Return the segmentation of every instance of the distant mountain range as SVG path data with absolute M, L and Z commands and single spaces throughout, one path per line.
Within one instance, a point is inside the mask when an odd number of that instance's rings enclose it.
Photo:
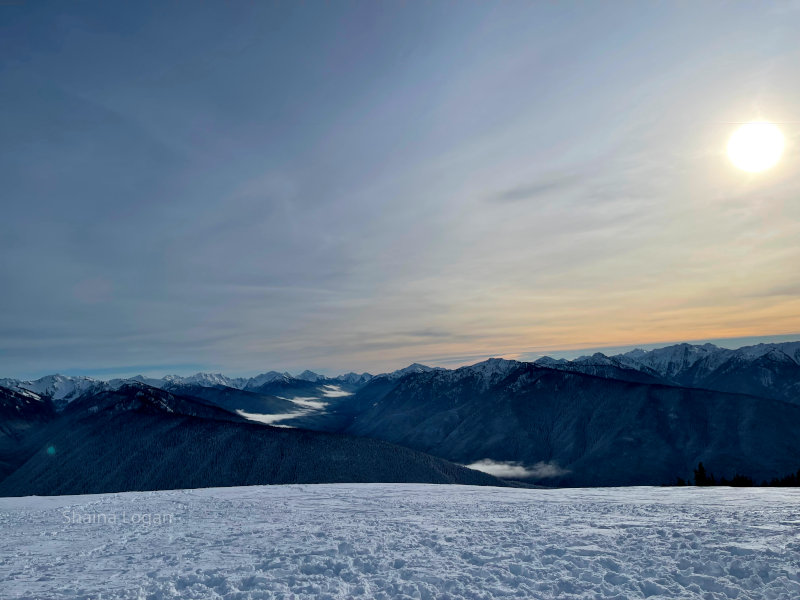
M 245 456 L 248 463 L 259 464 L 260 451 L 293 465 L 295 481 L 400 480 L 402 470 L 392 458 L 405 451 L 403 460 L 415 477 L 403 481 L 469 480 L 476 471 L 456 468 L 450 461 L 502 476 L 548 485 L 601 485 L 664 484 L 689 475 L 700 460 L 721 476 L 748 475 L 757 480 L 779 477 L 800 468 L 800 342 L 760 345 L 731 350 L 711 345 L 680 344 L 651 351 L 637 350 L 609 357 L 600 353 L 571 360 L 544 357 L 533 362 L 493 359 L 452 370 L 417 365 L 375 376 L 365 373 L 327 377 L 308 371 L 295 375 L 273 371 L 250 378 L 229 378 L 219 373 L 103 381 L 83 377 L 49 376 L 33 381 L 0 380 L 0 493 L 58 493 L 103 487 L 92 479 L 47 476 L 58 462 L 42 449 L 54 439 L 69 449 L 61 469 L 82 474 L 81 465 L 91 464 L 89 447 L 123 453 L 137 450 L 113 432 L 130 430 L 159 455 L 139 454 L 135 473 L 146 473 L 133 481 L 125 468 L 106 475 L 106 491 L 192 483 L 227 486 L 229 481 L 291 481 L 255 467 L 246 477 L 238 466 Z M 176 444 L 191 455 L 202 451 L 209 469 L 172 475 L 173 484 L 154 475 Z M 333 446 L 352 460 L 327 466 L 303 447 Z M 353 457 L 381 456 L 365 471 Z M 142 395 L 161 401 L 159 411 L 134 399 Z M 216 446 L 216 438 L 234 441 Z M 172 436 L 183 431 L 179 444 Z
M 594 369 L 610 369 L 622 374 L 626 370 L 634 370 L 668 384 L 721 391 L 750 394 L 800 404 L 800 341 L 771 344 L 762 344 L 740 348 L 735 350 L 720 348 L 712 344 L 697 345 L 680 344 L 650 351 L 638 350 L 610 357 L 600 353 L 570 361 L 555 361 L 551 359 L 540 359 L 537 363 L 553 367 L 590 373 Z

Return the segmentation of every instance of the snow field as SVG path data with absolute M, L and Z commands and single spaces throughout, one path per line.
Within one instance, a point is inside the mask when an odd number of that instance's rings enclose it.
M 653 599 L 800 599 L 800 489 L 632 488 L 539 490 L 421 485 L 342 484 L 307 486 L 266 486 L 42 498 L 0 498 L 0 597 L 7 599 L 144 599 L 399 598 L 444 599 L 468 598 Z

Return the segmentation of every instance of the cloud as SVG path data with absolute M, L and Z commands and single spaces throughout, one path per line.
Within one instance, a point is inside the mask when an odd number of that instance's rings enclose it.
M 666 10 L 658 18 L 605 8 L 594 15 L 619 31 L 619 44 L 569 18 L 531 38 L 531 24 L 550 22 L 551 6 L 521 5 L 453 12 L 432 8 L 421 28 L 417 10 L 397 9 L 397 18 L 359 6 L 314 11 L 250 6 L 245 15 L 210 6 L 187 17 L 178 9 L 147 18 L 146 9 L 116 8 L 103 13 L 104 24 L 120 34 L 97 39 L 96 11 L 71 2 L 45 14 L 23 14 L 0 34 L 1 89 L 10 100 L 1 115 L 3 203 L 0 227 L 0 354 L 5 375 L 31 377 L 58 370 L 126 368 L 130 365 L 203 365 L 203 369 L 250 374 L 271 370 L 387 371 L 415 362 L 450 365 L 515 354 L 699 336 L 743 335 L 800 329 L 800 302 L 793 291 L 800 206 L 794 201 L 798 174 L 788 160 L 770 176 L 751 181 L 729 171 L 719 149 L 728 126 L 708 126 L 708 114 L 739 120 L 750 83 L 766 67 L 779 88 L 753 97 L 788 116 L 798 94 L 791 23 L 745 5 L 732 10 L 724 28 L 686 28 L 687 14 L 716 18 L 715 9 Z M 763 30 L 778 31 L 769 53 L 731 62 L 724 51 L 731 36 L 757 47 Z M 381 25 L 368 36 L 349 36 L 331 25 L 373 19 Z M 553 52 L 572 36 L 609 52 Z M 681 47 L 653 43 L 641 30 L 666 38 L 680 32 Z M 780 284 L 768 303 L 744 295 Z M 407 53 L 411 46 L 430 48 L 429 54 Z M 739 28 L 757 18 L 760 27 Z M 800 130 L 786 127 L 787 140 Z
M 763 297 L 788 296 L 795 296 L 800 295 L 800 284 L 791 284 L 777 286 L 762 290 L 758 290 L 746 295 L 746 297 L 762 298 Z
M 559 477 L 567 474 L 571 471 L 561 468 L 555 461 L 547 462 L 539 461 L 530 470 L 530 478 L 541 479 Z
M 522 463 L 509 461 L 495 461 L 491 459 L 483 459 L 465 466 L 469 468 L 481 471 L 497 477 L 517 479 L 545 479 L 558 477 L 568 473 L 571 471 L 561 468 L 555 461 L 547 462 L 540 461 L 531 467 L 525 467 Z
M 488 198 L 489 202 L 502 203 L 509 203 L 529 200 L 539 196 L 566 189 L 575 185 L 577 175 L 559 175 L 544 179 L 527 185 L 520 186 L 506 190 Z

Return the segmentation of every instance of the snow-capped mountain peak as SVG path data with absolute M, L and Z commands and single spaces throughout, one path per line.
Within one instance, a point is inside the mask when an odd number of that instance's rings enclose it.
M 518 361 L 499 358 L 490 358 L 481 362 L 469 366 L 461 367 L 459 371 L 463 370 L 489 377 L 496 376 L 501 376 L 505 375 L 522 364 Z
M 59 374 L 45 376 L 35 380 L 22 381 L 13 379 L 0 379 L 0 385 L 19 392 L 31 392 L 41 397 L 48 397 L 52 400 L 62 404 L 69 402 L 87 391 L 103 386 L 105 383 L 86 376 L 67 376 Z
M 569 361 L 566 359 L 556 359 L 549 356 L 543 356 L 536 360 L 533 364 L 539 365 L 547 367 L 553 367 L 561 365 L 568 364 Z
M 599 352 L 597 352 L 592 355 L 587 355 L 577 358 L 572 362 L 576 364 L 583 364 L 601 366 L 621 366 L 620 362 L 614 358 L 609 357 Z
M 243 387 L 246 390 L 253 390 L 267 383 L 282 379 L 287 380 L 291 378 L 291 375 L 287 372 L 270 371 L 253 377 L 247 380 Z
M 354 385 L 362 385 L 366 383 L 371 380 L 374 376 L 369 373 L 363 373 L 359 374 L 354 372 L 348 372 L 350 373 L 343 374 L 336 377 L 335 380 L 345 384 Z
M 219 373 L 207 373 L 199 372 L 194 375 L 179 379 L 182 384 L 209 386 L 223 386 L 237 388 L 241 387 L 247 380 L 239 378 L 230 378 Z
M 324 376 L 309 370 L 305 370 L 294 378 L 297 379 L 304 381 L 317 382 L 325 381 L 327 378 Z
M 393 380 L 410 374 L 431 372 L 432 371 L 443 370 L 445 369 L 431 367 L 418 363 L 412 363 L 412 364 L 404 368 L 383 375 Z
M 709 343 L 701 345 L 694 345 L 685 343 L 648 351 L 638 349 L 624 354 L 613 357 L 628 365 L 642 365 L 650 368 L 666 377 L 673 377 L 702 361 L 707 368 L 716 368 L 728 359 L 733 351 L 721 348 Z

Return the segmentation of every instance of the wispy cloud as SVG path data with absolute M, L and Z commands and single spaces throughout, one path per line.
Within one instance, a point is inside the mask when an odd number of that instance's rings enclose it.
M 469 468 L 481 471 L 501 478 L 518 479 L 550 479 L 563 476 L 571 471 L 562 468 L 555 462 L 538 462 L 530 467 L 526 467 L 522 463 L 510 461 L 497 461 L 489 459 L 483 459 L 465 466 Z
M 578 178 L 581 177 L 579 173 L 568 175 L 557 175 L 546 177 L 532 183 L 505 190 L 488 198 L 489 202 L 506 203 L 534 200 L 542 196 L 552 194 L 564 190 L 572 188 L 579 184 Z
M 791 268 L 800 262 L 797 162 L 790 152 L 775 171 L 756 177 L 733 171 L 723 156 L 728 121 L 748 119 L 754 107 L 789 116 L 800 106 L 795 20 L 740 2 L 721 14 L 713 5 L 660 6 L 641 11 L 627 5 L 585 6 L 580 20 L 559 3 L 507 3 L 498 8 L 484 5 L 353 5 L 208 4 L 189 12 L 180 3 L 157 9 L 116 3 L 103 8 L 70 2 L 44 12 L 28 3 L 0 27 L 0 70 L 3 206 L 0 221 L 0 357 L 7 375 L 119 365 L 192 365 L 235 374 L 269 370 L 386 371 L 415 361 L 447 365 L 550 349 L 647 343 L 686 337 L 729 337 L 800 331 L 800 303 Z M 786 139 L 797 141 L 800 128 L 786 124 Z

